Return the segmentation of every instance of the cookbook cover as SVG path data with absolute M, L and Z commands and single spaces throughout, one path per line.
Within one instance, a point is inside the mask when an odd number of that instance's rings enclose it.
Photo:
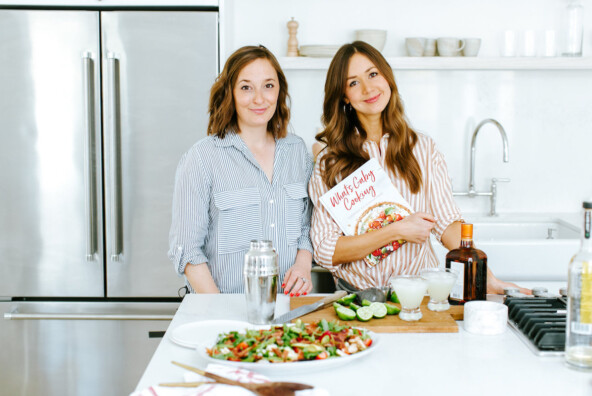
M 388 176 L 376 159 L 372 158 L 320 198 L 321 202 L 347 237 L 374 231 L 400 220 L 412 213 L 410 206 L 392 183 Z M 395 240 L 389 244 L 371 253 L 364 259 L 369 265 L 374 266 L 406 242 L 402 240 Z

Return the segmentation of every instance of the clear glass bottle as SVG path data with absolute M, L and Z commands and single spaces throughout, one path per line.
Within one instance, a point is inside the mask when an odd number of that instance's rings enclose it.
M 568 364 L 576 368 L 592 370 L 592 237 L 591 233 L 592 225 L 592 201 L 583 203 L 584 217 L 580 249 L 570 262 L 568 273 L 568 301 L 567 312 L 565 358 Z
M 581 0 L 569 0 L 565 12 L 563 26 L 563 47 L 562 56 L 582 56 L 583 38 L 583 34 L 584 8 Z
M 454 271 L 458 273 L 458 276 L 449 297 L 450 304 L 457 305 L 461 305 L 468 301 L 479 300 L 486 300 L 487 276 L 487 255 L 481 250 L 474 248 L 473 243 L 473 224 L 463 223 L 461 226 L 461 243 L 460 248 L 451 250 L 446 256 L 446 268 L 450 268 Z

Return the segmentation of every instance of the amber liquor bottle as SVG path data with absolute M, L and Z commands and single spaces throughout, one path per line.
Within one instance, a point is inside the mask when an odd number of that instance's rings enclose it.
M 481 250 L 474 248 L 473 243 L 473 224 L 462 223 L 461 226 L 461 244 L 459 248 L 450 251 L 446 256 L 446 268 L 450 268 L 458 273 L 458 277 L 449 297 L 450 303 L 454 305 L 461 305 L 468 301 L 479 300 L 486 300 L 487 276 L 487 255 Z

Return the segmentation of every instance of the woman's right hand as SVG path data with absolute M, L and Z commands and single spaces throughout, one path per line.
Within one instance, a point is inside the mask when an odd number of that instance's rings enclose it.
M 393 229 L 401 238 L 394 238 L 397 239 L 403 239 L 408 242 L 415 243 L 424 243 L 429 237 L 431 231 L 435 225 L 436 219 L 430 213 L 418 212 L 412 214 L 397 222 L 391 224 L 387 227 L 392 227 Z

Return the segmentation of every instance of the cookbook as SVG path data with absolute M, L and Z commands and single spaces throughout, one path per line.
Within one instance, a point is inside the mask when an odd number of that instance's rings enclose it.
M 372 158 L 326 193 L 319 198 L 321 202 L 341 229 L 345 235 L 350 236 L 359 235 L 378 230 L 394 222 L 399 221 L 412 213 L 411 207 L 396 188 L 382 167 L 375 158 Z M 374 251 L 364 258 L 365 262 L 371 266 L 376 265 L 383 259 L 401 247 L 406 242 L 403 240 L 395 240 L 383 247 Z

